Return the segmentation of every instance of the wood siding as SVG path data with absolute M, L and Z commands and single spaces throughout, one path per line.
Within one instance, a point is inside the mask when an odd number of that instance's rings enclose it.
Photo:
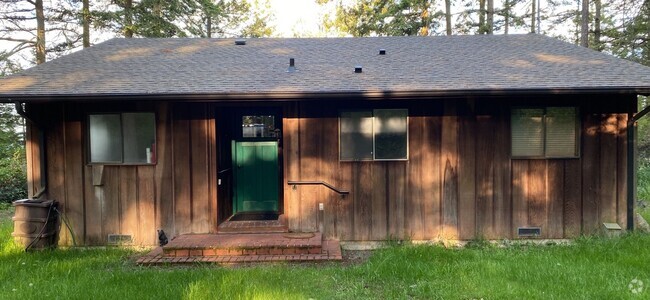
M 536 226 L 542 227 L 542 238 L 569 238 L 596 231 L 602 222 L 616 222 L 624 226 L 626 221 L 626 125 L 628 114 L 635 109 L 633 96 L 616 100 L 599 97 L 565 98 L 558 96 L 551 99 L 491 99 L 473 98 L 441 100 L 365 101 L 312 101 L 284 103 L 282 157 L 283 181 L 281 206 L 289 229 L 295 231 L 322 231 L 325 237 L 359 241 L 394 239 L 428 240 L 432 239 L 517 238 L 517 227 Z M 229 142 L 228 125 L 219 121 L 233 106 L 223 107 L 216 103 L 135 102 L 108 102 L 103 103 L 55 103 L 30 105 L 30 111 L 46 130 L 46 147 L 38 142 L 38 127 L 28 124 L 27 140 L 29 191 L 32 196 L 41 188 L 40 151 L 45 151 L 47 158 L 47 198 L 58 200 L 71 225 L 77 245 L 104 245 L 109 234 L 130 234 L 137 246 L 156 244 L 156 229 L 163 229 L 171 237 L 179 234 L 216 232 L 217 224 L 232 213 L 228 175 L 216 175 L 219 170 L 228 168 L 229 153 L 219 153 Z M 581 123 L 580 157 L 568 159 L 510 159 L 510 107 L 536 105 L 574 105 L 579 108 Z M 341 109 L 370 109 L 374 108 L 407 108 L 409 112 L 409 157 L 408 161 L 339 162 L 338 115 Z M 156 112 L 156 165 L 87 165 L 87 113 L 116 112 L 121 111 Z M 322 186 L 288 186 L 288 180 L 321 180 L 351 192 L 343 197 Z M 71 245 L 72 237 L 62 229 L 61 243 Z M 324 211 L 319 212 L 318 203 L 324 204 Z

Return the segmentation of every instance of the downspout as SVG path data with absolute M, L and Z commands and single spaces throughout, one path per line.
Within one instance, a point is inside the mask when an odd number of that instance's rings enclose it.
M 39 129 L 39 144 L 41 149 L 40 154 L 40 166 L 41 174 L 40 178 L 41 188 L 37 193 L 32 196 L 33 199 L 36 199 L 42 196 L 47 190 L 47 176 L 45 146 L 45 134 L 43 129 L 42 131 L 42 126 L 38 126 L 38 123 L 28 116 L 23 107 L 23 104 L 17 101 L 16 100 L 15 105 L 16 111 L 20 116 L 29 121 L 35 126 Z
M 637 113 L 632 115 L 627 125 L 627 201 L 627 231 L 634 231 L 634 207 L 635 201 L 634 197 L 636 186 L 636 160 L 634 148 L 635 148 L 634 140 L 635 132 L 636 122 L 641 118 L 650 112 L 650 105 Z

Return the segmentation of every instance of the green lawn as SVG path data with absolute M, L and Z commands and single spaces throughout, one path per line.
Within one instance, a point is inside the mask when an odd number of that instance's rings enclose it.
M 155 299 L 362 299 L 366 298 L 387 299 L 600 299 L 648 299 L 650 284 L 650 236 L 636 234 L 613 240 L 591 239 L 579 239 L 574 246 L 520 246 L 507 248 L 485 247 L 472 247 L 461 250 L 427 246 L 398 246 L 378 251 L 365 263 L 358 265 L 329 264 L 311 265 L 281 265 L 229 268 L 224 268 L 208 265 L 197 265 L 190 267 L 138 267 L 131 258 L 139 253 L 121 249 L 60 250 L 26 254 L 13 244 L 10 234 L 13 225 L 5 216 L 0 222 L 0 299 Z M 644 282 L 644 290 L 639 294 L 633 294 L 628 287 L 633 278 Z

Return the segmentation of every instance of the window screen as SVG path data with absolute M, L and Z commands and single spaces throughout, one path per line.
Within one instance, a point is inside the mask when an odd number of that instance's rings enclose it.
M 577 110 L 573 107 L 549 107 L 547 108 L 519 108 L 511 110 L 511 152 L 513 157 L 578 157 L 578 151 Z
M 340 117 L 340 159 L 345 161 L 360 160 L 402 160 L 407 159 L 408 155 L 407 120 L 408 111 L 405 109 L 377 109 L 372 111 L 349 111 L 341 112 Z
M 90 143 L 89 150 L 91 163 L 125 163 L 146 164 L 155 162 L 155 115 L 152 113 L 124 113 L 120 114 L 97 114 L 89 115 L 89 139 Z

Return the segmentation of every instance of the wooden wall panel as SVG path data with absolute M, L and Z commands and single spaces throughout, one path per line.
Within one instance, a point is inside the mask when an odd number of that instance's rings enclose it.
M 298 104 L 294 103 L 286 108 L 284 112 L 285 116 L 283 119 L 283 155 L 284 181 L 283 185 L 284 189 L 284 209 L 286 220 L 289 230 L 295 231 L 300 229 L 299 219 L 300 215 L 299 210 L 299 192 L 297 186 L 289 186 L 286 181 L 293 180 L 301 180 L 300 173 L 300 159 L 299 110 Z
M 428 151 L 427 147 L 424 143 L 424 123 L 425 117 L 421 116 L 414 116 L 409 118 L 408 130 L 409 134 L 409 160 L 407 164 L 407 177 L 408 183 L 406 193 L 407 194 L 404 211 L 405 215 L 405 230 L 409 239 L 419 240 L 424 239 L 424 213 L 425 215 L 424 205 L 423 184 L 422 179 L 425 172 L 425 161 L 423 160 L 424 152 Z
M 174 236 L 174 193 L 173 160 L 172 117 L 169 102 L 162 102 L 157 105 L 156 148 L 156 162 L 154 174 L 155 201 L 156 215 L 155 225 L 157 229 L 162 229 L 170 238 Z
M 529 226 L 542 227 L 542 236 L 546 238 L 547 218 L 547 208 L 546 187 L 547 179 L 546 174 L 547 168 L 546 170 L 547 160 L 529 160 L 528 181 L 528 216 Z
M 471 239 L 476 237 L 476 167 L 477 157 L 480 161 L 484 156 L 479 156 L 476 150 L 477 130 L 477 121 L 471 108 L 473 105 L 473 100 L 469 100 L 470 104 L 463 108 L 459 128 L 460 141 L 459 142 L 459 238 L 464 239 Z
M 207 182 L 208 186 L 209 226 L 209 232 L 215 233 L 217 229 L 219 213 L 218 208 L 218 172 L 219 168 L 218 163 L 219 155 L 218 157 L 217 137 L 216 133 L 217 129 L 216 114 L 216 108 L 212 105 L 208 105 L 206 109 L 207 121 L 207 129 L 208 167 L 208 177 Z
M 83 145 L 82 130 L 82 116 L 78 106 L 69 105 L 65 107 L 64 139 L 65 157 L 65 182 L 66 212 L 66 217 L 72 229 L 75 243 L 83 243 L 86 234 L 85 231 L 84 177 L 84 164 L 85 164 L 82 146 Z M 67 229 L 62 226 L 63 230 Z
M 434 117 L 428 117 L 424 119 L 423 130 L 422 177 L 421 181 L 422 187 L 422 198 L 424 203 L 423 212 L 424 239 L 433 239 L 438 237 L 441 233 L 442 228 L 441 223 L 441 198 L 440 159 L 439 161 L 441 146 L 440 148 L 441 138 L 441 122 L 440 118 Z
M 616 222 L 617 218 L 617 152 L 617 140 L 618 122 L 616 114 L 606 114 L 601 117 L 601 121 L 599 133 L 600 139 L 600 159 L 598 172 L 600 176 L 599 181 L 600 190 L 599 197 L 600 195 L 598 226 L 603 222 Z
M 64 109 L 62 104 L 50 104 L 46 107 L 49 111 L 49 122 L 44 124 L 48 129 L 48 134 L 46 134 L 46 147 L 47 168 L 46 173 L 48 177 L 47 188 L 47 199 L 59 201 L 59 208 L 63 213 L 67 214 L 68 210 L 68 205 L 65 192 L 65 143 L 64 145 L 65 138 L 64 118 Z M 67 246 L 71 243 L 69 235 L 67 231 L 61 231 L 59 243 Z
M 174 214 L 175 234 L 192 233 L 192 220 L 191 167 L 190 155 L 191 155 L 189 110 L 188 106 L 176 104 L 173 113 L 173 138 L 172 142 L 173 150 L 173 158 Z
M 511 186 L 512 188 L 511 177 L 510 140 L 510 130 L 509 119 L 510 109 L 506 107 L 499 107 L 497 115 L 493 147 L 495 147 L 494 156 L 494 207 L 494 234 L 495 238 L 511 238 L 512 215 Z
M 628 182 L 627 173 L 627 149 L 628 145 L 627 140 L 627 126 L 628 118 L 627 114 L 618 114 L 617 118 L 618 128 L 616 140 L 617 140 L 617 166 L 616 170 L 617 176 L 617 222 L 621 227 L 626 228 L 627 220 L 627 186 Z
M 137 193 L 138 179 L 136 166 L 120 166 L 118 167 L 119 191 L 119 231 L 114 233 L 117 233 L 131 235 L 134 237 L 139 234 L 139 227 L 140 223 L 139 216 L 139 207 Z
M 458 239 L 458 121 L 456 104 L 452 101 L 444 101 L 444 116 L 442 117 L 441 154 L 441 165 L 442 195 L 441 199 L 442 209 L 442 237 L 449 239 Z
M 599 174 L 600 168 L 600 148 L 599 136 L 601 117 L 599 114 L 587 113 L 583 121 L 583 148 L 581 160 L 582 162 L 582 220 L 583 222 L 582 229 L 584 233 L 593 233 L 598 227 L 599 222 L 600 196 L 600 178 Z
M 319 145 L 319 137 L 322 130 L 322 125 L 317 118 L 300 118 L 299 122 L 300 132 L 299 130 L 300 168 L 300 180 L 305 180 L 310 181 L 315 180 L 319 180 L 321 145 Z M 298 187 L 300 198 L 298 204 L 300 216 L 299 221 L 299 228 L 303 231 L 316 231 L 317 227 L 317 202 L 320 196 L 320 189 L 323 187 L 312 185 L 307 185 Z M 320 116 L 320 112 L 317 111 L 317 108 L 301 105 L 300 110 L 300 115 L 313 115 Z
M 189 121 L 190 143 L 189 156 L 190 160 L 191 204 L 191 214 L 192 218 L 191 231 L 195 233 L 205 233 L 210 231 L 210 215 L 209 204 L 210 200 L 209 187 L 209 158 L 208 137 L 207 104 L 193 104 L 190 112 L 191 120 Z
M 564 188 L 563 192 L 564 204 L 564 211 L 563 215 L 564 227 L 564 238 L 570 238 L 579 236 L 582 231 L 582 165 L 580 160 L 576 159 L 570 159 L 565 161 L 564 166 Z
M 354 204 L 353 216 L 354 232 L 354 238 L 358 240 L 369 240 L 372 226 L 372 198 L 372 184 L 371 163 L 367 162 L 358 162 L 353 164 L 352 169 L 352 179 L 355 184 L 351 193 Z
M 101 199 L 102 209 L 102 241 L 106 242 L 108 234 L 119 234 L 120 232 L 121 213 L 120 208 L 120 166 L 105 166 L 103 169 L 103 176 L 104 180 L 103 185 L 99 191 L 100 194 L 98 198 Z
M 497 164 L 496 157 L 495 141 L 492 139 L 478 138 L 476 142 L 476 149 L 477 157 L 475 174 L 476 182 L 476 233 L 480 238 L 492 239 L 496 236 L 495 203 L 495 169 Z M 477 135 L 479 137 L 494 136 L 496 129 L 495 117 L 491 115 L 480 115 L 476 117 Z
M 512 160 L 512 211 L 512 228 L 513 236 L 517 237 L 517 228 L 522 227 L 529 226 L 528 213 L 528 189 L 529 165 L 527 160 L 522 160 L 518 159 L 516 160 Z
M 339 181 L 338 170 L 339 165 L 338 148 L 338 118 L 333 114 L 322 118 L 323 132 L 321 136 L 322 153 L 321 168 L 320 170 L 322 178 L 327 182 L 342 189 L 349 189 L 349 185 L 344 185 Z M 320 187 L 322 196 L 321 200 L 324 205 L 324 210 L 319 213 L 319 218 L 324 218 L 321 220 L 323 227 L 323 233 L 325 237 L 331 239 L 337 237 L 336 233 L 337 219 L 336 208 L 339 202 L 347 200 L 336 193 L 324 187 Z
M 156 218 L 155 195 L 155 184 L 154 180 L 155 176 L 155 168 L 152 166 L 137 166 L 137 182 L 138 220 L 139 230 L 136 234 L 135 241 L 137 245 L 155 245 L 157 242 L 157 236 L 156 232 L 157 228 L 155 222 Z
M 370 192 L 372 201 L 371 208 L 371 225 L 370 240 L 379 240 L 386 239 L 388 235 L 388 223 L 387 221 L 388 201 L 386 181 L 387 174 L 386 163 L 380 163 L 370 164 L 371 169 L 372 183 Z
M 407 237 L 405 230 L 405 201 L 407 185 L 406 164 L 399 162 L 389 162 L 387 165 L 387 171 L 388 207 L 388 232 L 390 238 L 401 239 Z
M 564 177 L 564 166 L 565 164 L 563 160 L 549 160 L 547 166 L 547 182 L 548 184 L 546 188 L 547 210 L 547 225 L 545 235 L 548 238 L 560 239 L 564 237 L 564 199 L 565 182 Z

